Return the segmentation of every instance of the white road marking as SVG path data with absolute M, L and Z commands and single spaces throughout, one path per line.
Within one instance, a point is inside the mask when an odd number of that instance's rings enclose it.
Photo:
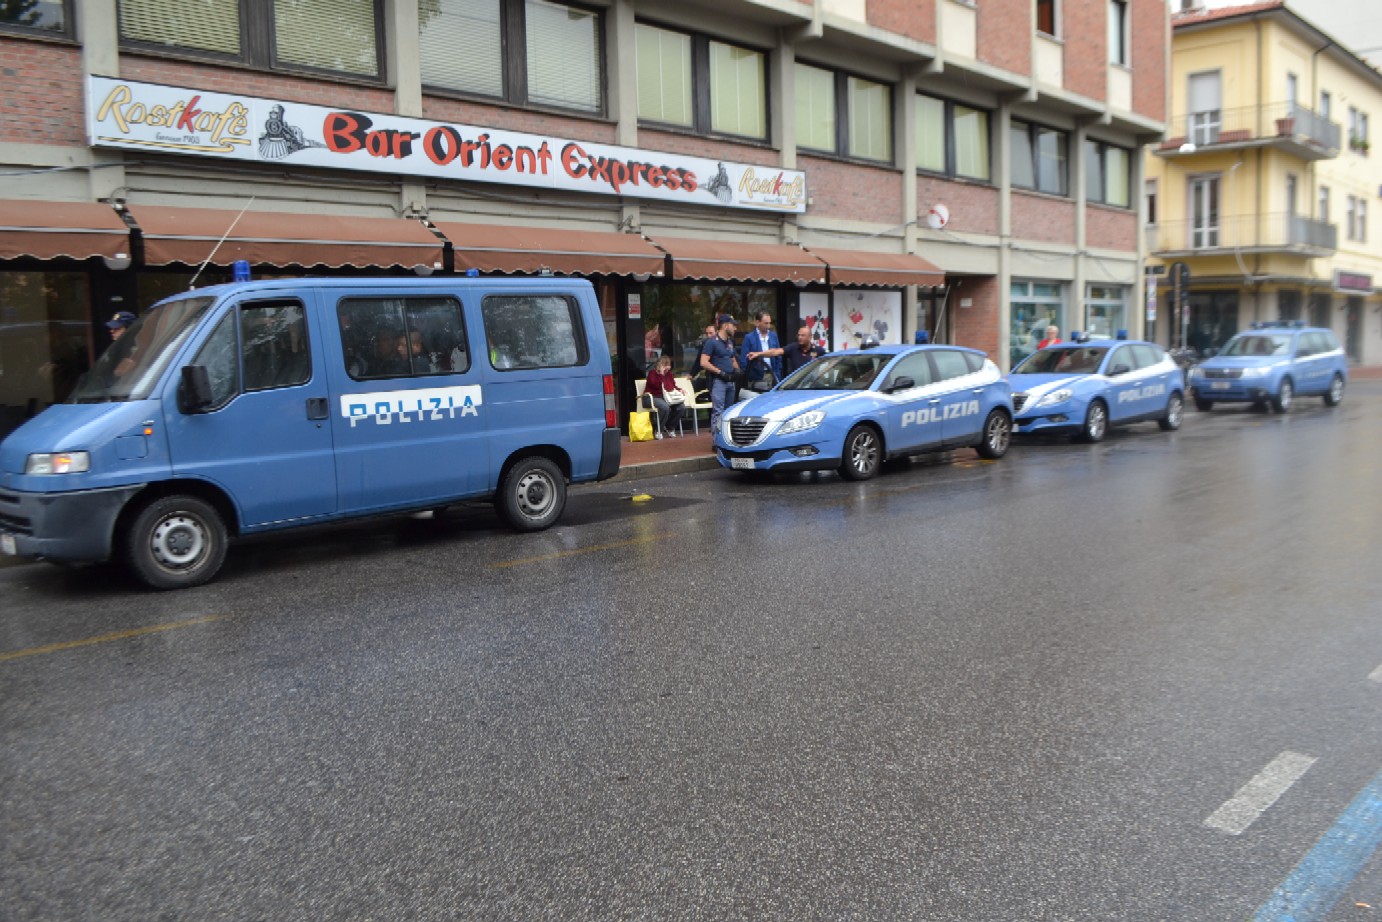
M 1382 683 L 1382 665 L 1380 665 L 1371 673 L 1370 673 L 1368 678 L 1372 681 L 1378 683 Z
M 1204 825 L 1235 835 L 1241 834 L 1267 809 L 1275 803 L 1316 761 L 1316 757 L 1285 751 L 1271 762 L 1208 818 L 1204 821 Z

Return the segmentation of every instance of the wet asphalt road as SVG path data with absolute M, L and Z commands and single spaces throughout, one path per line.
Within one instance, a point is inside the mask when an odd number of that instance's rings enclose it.
M 1360 382 L 1335 412 L 1310 399 L 1285 418 L 1243 409 L 1189 414 L 1178 434 L 1139 425 L 1096 446 L 1022 442 L 1001 462 L 914 463 L 857 486 L 832 475 L 760 482 L 718 471 L 576 490 L 562 525 L 538 536 L 510 534 L 483 508 L 436 520 L 389 520 L 239 545 L 215 584 L 179 593 L 145 593 L 111 570 L 24 566 L 0 570 L 0 918 L 11 920 L 623 919 L 1248 920 L 1382 770 L 1382 503 L 1382 384 Z M 1316 760 L 1238 835 L 1205 826 L 1206 819 L 1284 752 Z M 1382 919 L 1382 854 L 1367 854 L 1325 920 Z

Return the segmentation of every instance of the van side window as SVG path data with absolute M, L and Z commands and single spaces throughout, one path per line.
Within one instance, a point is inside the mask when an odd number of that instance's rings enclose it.
M 296 301 L 274 301 L 242 305 L 240 309 L 241 339 L 244 358 L 244 390 L 251 391 L 304 384 L 311 378 L 311 370 L 305 313 L 302 304 Z
M 205 367 L 211 384 L 212 402 L 207 409 L 212 410 L 220 408 L 230 401 L 239 391 L 239 367 L 235 316 L 235 312 L 230 312 L 218 322 L 217 326 L 202 346 L 192 364 Z
M 337 307 L 346 369 L 353 379 L 363 379 L 464 373 L 471 365 L 460 301 L 449 297 L 410 297 L 406 298 L 344 298 Z
M 492 295 L 483 298 L 482 309 L 490 361 L 494 369 L 507 370 L 579 366 L 588 362 L 588 351 L 577 305 L 574 299 L 560 296 Z

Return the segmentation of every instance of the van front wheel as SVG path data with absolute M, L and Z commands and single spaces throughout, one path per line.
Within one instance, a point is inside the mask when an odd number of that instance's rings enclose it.
M 510 468 L 501 485 L 497 505 L 502 516 L 509 525 L 516 530 L 525 532 L 542 530 L 554 524 L 563 511 L 566 499 L 565 478 L 556 464 L 544 457 L 530 457 L 519 460 Z
M 125 532 L 124 543 L 127 561 L 138 579 L 154 589 L 187 588 L 205 583 L 215 576 L 224 561 L 227 545 L 227 532 L 220 515 L 210 504 L 191 496 L 176 495 L 156 499 L 146 505 L 133 519 Z

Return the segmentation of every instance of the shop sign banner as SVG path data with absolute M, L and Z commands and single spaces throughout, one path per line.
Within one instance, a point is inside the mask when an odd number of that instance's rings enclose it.
M 806 203 L 806 180 L 804 172 L 749 165 L 516 132 L 251 97 L 93 76 L 88 78 L 87 113 L 89 143 L 96 147 L 162 152 L 262 163 L 275 163 L 504 184 L 725 207 L 804 214 Z
M 1367 294 L 1371 294 L 1373 290 L 1373 282 L 1371 274 L 1367 274 L 1342 270 L 1335 270 L 1334 279 L 1334 286 L 1337 291 Z

